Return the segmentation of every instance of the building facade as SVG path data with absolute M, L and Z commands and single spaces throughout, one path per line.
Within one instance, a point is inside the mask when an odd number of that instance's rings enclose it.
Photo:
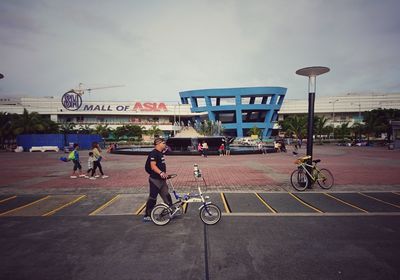
M 348 122 L 350 127 L 354 123 L 363 121 L 363 113 L 369 111 L 380 108 L 385 109 L 400 109 L 400 93 L 349 93 L 348 94 L 335 96 L 325 97 L 316 96 L 315 103 L 315 115 L 320 117 L 325 116 L 328 120 L 328 125 L 334 125 L 335 127 Z M 292 115 L 307 114 L 308 110 L 308 101 L 305 94 L 304 99 L 299 100 L 291 99 L 286 99 L 281 108 L 278 120 L 282 120 L 286 117 Z
M 271 136 L 274 124 L 277 120 L 279 111 L 282 105 L 287 89 L 282 87 L 247 87 L 245 88 L 233 88 L 211 89 L 195 90 L 180 92 L 180 95 L 182 104 L 190 104 L 192 112 L 197 113 L 203 113 L 207 111 L 208 119 L 212 121 L 218 121 L 222 123 L 225 134 L 240 137 L 247 136 L 250 129 L 254 127 L 261 129 L 263 138 L 267 138 Z
M 278 129 L 277 121 L 292 115 L 307 114 L 308 102 L 306 98 L 300 100 L 284 99 L 287 88 L 273 87 L 258 87 L 252 88 L 215 89 L 186 91 L 180 93 L 181 103 L 160 102 L 124 101 L 119 102 L 111 101 L 95 101 L 87 100 L 85 95 L 78 97 L 72 93 L 67 96 L 60 97 L 26 98 L 13 99 L 9 98 L 0 98 L 0 112 L 14 113 L 21 114 L 25 108 L 30 112 L 36 112 L 60 124 L 73 123 L 79 126 L 88 126 L 92 128 L 100 124 L 114 128 L 129 124 L 142 126 L 146 129 L 156 126 L 164 131 L 165 135 L 172 135 L 186 125 L 195 121 L 208 119 L 214 121 L 221 121 L 226 134 L 239 137 L 246 136 L 249 129 L 255 126 L 263 130 L 263 138 L 269 138 L 273 129 Z M 367 94 L 357 93 L 345 94 L 347 95 L 324 97 L 316 96 L 315 105 L 315 116 L 325 116 L 328 120 L 328 124 L 337 126 L 348 121 L 351 127 L 353 123 L 362 121 L 364 112 L 379 108 L 388 109 L 400 109 L 400 93 L 383 94 L 373 93 Z

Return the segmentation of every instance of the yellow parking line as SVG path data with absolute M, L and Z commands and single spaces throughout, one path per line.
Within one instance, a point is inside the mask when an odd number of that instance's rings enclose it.
M 315 211 L 319 213 L 323 213 L 324 212 L 315 207 L 302 200 L 302 199 L 290 192 L 288 192 L 289 194 L 290 195 L 298 201 L 307 207 L 308 207 Z
M 258 193 L 254 193 L 259 200 L 273 213 L 277 213 L 277 211 L 270 206 Z
M 187 213 L 188 205 L 189 204 L 185 202 L 182 206 L 183 208 L 183 212 L 186 213 Z
M 221 198 L 223 202 L 226 214 L 227 213 L 231 213 L 231 210 L 228 204 L 225 196 L 223 192 L 220 193 L 221 197 Z
M 146 202 L 138 208 L 134 213 L 134 215 L 140 215 L 143 210 L 145 209 L 147 202 Z
M 89 216 L 92 216 L 103 210 L 103 209 L 112 204 L 115 200 L 119 198 L 120 194 L 118 194 L 106 203 L 100 207 L 89 214 Z
M 85 195 L 83 195 L 79 197 L 74 200 L 67 203 L 66 204 L 59 207 L 42 215 L 43 216 L 50 216 L 54 214 L 58 211 L 77 202 L 83 198 L 87 196 Z
M 393 206 L 397 208 L 400 208 L 400 206 L 395 204 L 390 203 L 374 197 L 368 195 L 360 192 L 358 193 L 364 196 L 375 200 L 389 205 Z
M 10 213 L 23 209 L 27 207 L 35 204 L 44 200 L 48 199 L 51 196 L 49 195 L 47 196 L 46 196 L 38 200 L 32 202 L 28 204 L 15 208 L 5 212 L 1 213 L 0 216 L 3 216 Z
M 13 197 L 9 197 L 2 200 L 0 200 L 0 203 L 5 202 L 12 199 L 16 198 L 18 196 L 11 196 Z
M 326 195 L 327 195 L 327 196 L 332 198 L 349 206 L 356 209 L 366 213 L 367 213 L 369 212 L 359 207 L 349 203 L 338 198 L 334 196 L 327 193 L 322 193 Z

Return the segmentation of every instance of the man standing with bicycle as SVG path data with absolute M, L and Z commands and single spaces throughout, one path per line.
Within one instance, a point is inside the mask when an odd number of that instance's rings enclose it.
M 144 215 L 143 221 L 146 222 L 151 221 L 151 212 L 154 207 L 156 203 L 158 194 L 160 194 L 164 202 L 168 205 L 172 205 L 172 199 L 168 189 L 168 185 L 166 181 L 167 177 L 166 168 L 165 157 L 163 151 L 165 150 L 166 146 L 165 140 L 161 138 L 156 138 L 154 141 L 155 148 L 149 154 L 145 165 L 145 169 L 149 176 L 149 197 L 146 204 L 145 217 Z

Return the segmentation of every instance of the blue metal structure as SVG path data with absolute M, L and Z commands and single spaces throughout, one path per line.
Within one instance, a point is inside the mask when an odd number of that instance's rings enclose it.
M 103 141 L 101 136 L 96 134 L 23 134 L 17 136 L 17 145 L 23 147 L 25 151 L 29 150 L 33 146 L 58 146 L 61 150 L 70 143 L 78 143 L 81 149 L 91 149 L 92 142 L 102 143 Z
M 179 93 L 180 95 L 182 104 L 191 104 L 191 112 L 208 112 L 208 118 L 212 121 L 221 121 L 226 133 L 233 136 L 242 137 L 247 134 L 248 130 L 255 126 L 263 130 L 262 137 L 267 138 L 271 136 L 273 124 L 277 120 L 278 114 L 284 99 L 287 89 L 283 87 L 245 87 L 243 88 L 232 88 L 208 89 L 185 91 Z

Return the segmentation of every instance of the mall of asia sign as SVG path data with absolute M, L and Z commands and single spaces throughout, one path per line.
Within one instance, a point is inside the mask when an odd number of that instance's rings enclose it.
M 81 95 L 73 91 L 69 91 L 63 95 L 61 101 L 64 108 L 70 111 L 77 111 L 82 107 L 82 111 L 113 111 L 124 112 L 128 111 L 145 112 L 151 112 L 168 111 L 166 104 L 162 102 L 136 102 L 132 108 L 130 105 L 110 105 L 106 104 L 101 105 L 85 104 L 82 106 L 82 99 Z

